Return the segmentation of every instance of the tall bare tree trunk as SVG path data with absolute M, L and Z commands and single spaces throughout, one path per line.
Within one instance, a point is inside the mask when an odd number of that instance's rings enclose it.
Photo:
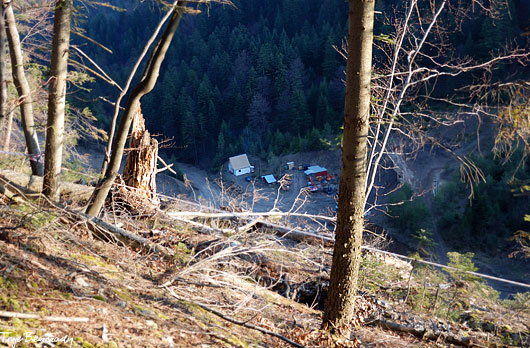
M 349 0 L 348 60 L 347 65 L 343 144 L 342 145 L 341 174 L 336 232 L 334 249 L 327 303 L 323 319 L 323 326 L 331 329 L 341 327 L 350 323 L 354 312 L 354 301 L 356 293 L 364 222 L 363 214 L 364 210 L 366 171 L 367 140 L 369 125 L 370 103 L 370 76 L 372 61 L 373 26 L 374 18 L 374 6 L 375 0 Z
M 0 136 L 7 136 L 4 130 L 6 124 L 8 109 L 7 102 L 8 104 L 8 94 L 6 70 L 6 37 L 5 28 L 4 11 L 3 6 L 0 9 Z
M 29 85 L 25 75 L 23 58 L 20 40 L 11 3 L 11 1 L 3 1 L 3 5 L 5 13 L 6 31 L 9 46 L 12 68 L 13 81 L 18 92 L 20 106 L 23 132 L 24 132 L 28 153 L 34 156 L 30 161 L 33 176 L 34 175 L 43 176 L 44 170 L 43 162 L 35 159 L 40 159 L 41 154 L 34 122 L 33 106 L 33 102 Z
M 138 110 L 141 97 L 150 92 L 155 86 L 159 73 L 160 68 L 185 9 L 186 1 L 181 1 L 172 10 L 174 11 L 168 25 L 153 52 L 143 74 L 142 78 L 132 91 L 120 121 L 115 141 L 112 147 L 111 156 L 107 169 L 103 178 L 96 188 L 87 209 L 86 214 L 93 216 L 97 216 L 100 212 L 107 196 L 118 173 L 125 145 L 133 117 Z
M 43 185 L 43 193 L 50 198 L 57 199 L 59 192 L 59 184 L 58 182 L 62 164 L 63 141 L 65 117 L 66 93 L 66 82 L 70 40 L 71 18 L 73 4 L 73 0 L 57 0 L 56 3 L 53 32 L 50 82 L 49 89 L 48 112 L 46 135 L 45 160 L 45 169 Z
M 9 151 L 10 145 L 10 141 L 11 137 L 13 120 L 14 112 L 13 110 L 9 110 L 7 115 L 7 119 L 5 120 L 5 124 L 4 139 L 3 150 L 5 151 Z
M 148 52 L 151 46 L 155 41 L 159 33 L 162 29 L 164 25 L 171 16 L 173 12 L 168 12 L 161 20 L 144 47 L 141 53 L 131 71 L 124 87 L 118 97 L 115 103 L 113 115 L 109 132 L 109 139 L 105 148 L 105 156 L 102 164 L 101 173 L 103 175 L 105 174 L 110 158 L 115 132 L 115 128 L 121 105 L 121 101 L 127 93 L 135 75 L 143 59 Z M 173 6 L 177 5 L 179 1 L 174 1 Z
M 6 63 L 6 52 L 7 46 L 6 44 L 7 40 L 5 26 L 5 15 L 3 6 L 0 6 L 0 79 L 0 139 L 3 138 L 4 140 L 2 147 L 4 151 L 9 151 L 13 118 L 14 111 L 9 107 L 8 102 L 9 98 L 8 93 L 8 87 Z

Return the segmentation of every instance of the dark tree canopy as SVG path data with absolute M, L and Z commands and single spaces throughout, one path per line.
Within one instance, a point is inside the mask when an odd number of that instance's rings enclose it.
M 321 1 L 317 0 L 240 0 L 234 2 L 238 9 L 226 8 L 185 17 L 161 71 L 161 79 L 152 93 L 143 100 L 143 108 L 148 127 L 153 133 L 174 139 L 176 147 L 165 152 L 182 161 L 195 162 L 199 158 L 200 165 L 211 168 L 218 166 L 220 157 L 218 142 L 222 123 L 228 127 L 222 138 L 225 144 L 224 158 L 244 152 L 266 157 L 268 148 L 273 149 L 275 155 L 301 150 L 314 150 L 313 128 L 332 141 L 342 125 L 344 95 L 345 61 L 332 46 L 340 47 L 347 31 L 347 2 L 340 0 Z M 141 3 L 125 12 L 116 12 L 103 8 L 94 9 L 85 25 L 89 36 L 111 48 L 114 53 L 110 54 L 95 46 L 87 46 L 85 50 L 117 81 L 122 84 L 149 31 L 144 28 L 153 28 L 159 16 L 148 3 Z M 462 31 L 456 31 L 450 36 L 459 54 L 470 54 L 479 59 L 488 57 L 513 39 L 523 43 L 525 39 L 521 34 L 529 24 L 529 6 L 526 0 L 509 0 L 500 4 L 495 10 L 499 20 L 481 14 L 463 23 Z M 377 1 L 376 10 L 385 14 L 376 16 L 374 35 L 387 34 L 393 30 L 384 23 L 386 16 L 401 15 L 400 2 L 389 0 Z M 90 106 L 104 127 L 110 122 L 110 107 L 102 102 Z M 92 86 L 92 95 L 114 96 L 119 92 L 101 82 Z M 442 94 L 453 90 L 453 85 L 442 88 L 444 81 L 440 81 L 438 87 Z M 381 52 L 375 49 L 374 56 L 376 65 Z M 262 112 L 257 109 L 258 94 Z M 450 12 L 444 20 L 452 20 Z M 127 27 L 126 32 L 114 29 Z

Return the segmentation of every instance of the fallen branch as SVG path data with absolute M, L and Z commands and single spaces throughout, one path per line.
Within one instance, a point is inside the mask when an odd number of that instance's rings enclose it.
M 0 311 L 0 317 L 12 318 L 27 319 L 36 319 L 45 321 L 66 322 L 88 322 L 90 318 L 82 317 L 67 317 L 47 316 L 43 316 L 38 314 L 26 313 L 11 312 L 5 311 Z
M 116 235 L 119 239 L 127 244 L 131 244 L 131 241 L 139 246 L 148 248 L 149 250 L 153 250 L 165 256 L 171 257 L 174 254 L 173 251 L 158 244 L 154 243 L 147 239 L 130 232 L 106 222 L 98 218 L 90 216 L 86 214 L 81 212 L 77 212 L 66 209 L 69 213 L 77 219 L 81 221 L 94 224 Z
M 15 202 L 19 203 L 23 203 L 25 201 L 20 197 L 18 196 L 12 191 L 5 186 L 1 184 L 0 185 L 0 194 L 2 194 L 9 199 Z
M 4 183 L 0 185 L 0 192 L 7 196 L 9 198 L 19 202 L 30 202 L 24 195 L 28 194 L 41 197 L 47 201 L 51 206 L 67 214 L 69 218 L 86 223 L 93 227 L 96 226 L 105 231 L 109 232 L 127 245 L 135 244 L 136 246 L 148 248 L 149 250 L 153 250 L 165 256 L 170 257 L 174 254 L 171 250 L 155 243 L 154 243 L 147 239 L 113 225 L 95 217 L 92 217 L 82 212 L 75 211 L 67 208 L 57 203 L 51 201 L 46 197 L 41 194 L 19 186 L 19 185 L 13 183 L 0 175 L 0 180 Z M 98 237 L 102 237 L 108 240 L 108 236 L 104 235 L 98 230 L 93 228 L 91 232 L 95 233 Z
M 252 216 L 267 217 L 301 217 L 313 219 L 317 220 L 336 221 L 335 217 L 330 217 L 328 216 L 299 213 L 285 212 L 276 211 L 258 212 L 247 211 L 243 212 L 166 212 L 167 215 L 171 217 L 187 217 L 222 218 L 248 218 Z
M 449 333 L 442 332 L 438 333 L 428 330 L 424 328 L 420 329 L 400 324 L 386 320 L 380 319 L 375 320 L 366 325 L 376 325 L 382 328 L 390 330 L 395 332 L 411 334 L 415 336 L 423 339 L 427 339 L 437 341 L 441 339 L 448 343 L 462 346 L 467 347 L 486 347 L 481 344 L 475 339 L 471 337 L 467 337 L 463 336 L 460 337 Z
M 332 245 L 334 242 L 334 238 L 329 235 L 319 234 L 298 229 L 294 228 L 290 228 L 280 225 L 263 220 L 257 220 L 257 223 L 265 227 L 271 228 L 276 234 L 284 238 L 293 239 L 291 240 L 306 242 L 313 242 L 322 243 L 325 245 Z
M 240 232 L 244 232 L 255 226 L 258 228 L 263 227 L 269 228 L 278 236 L 300 242 L 317 243 L 321 243 L 325 245 L 330 245 L 334 243 L 334 239 L 330 236 L 318 234 L 297 229 L 283 226 L 266 221 L 257 219 L 251 221 L 237 230 Z M 203 230 L 213 234 L 224 234 L 237 232 L 233 229 L 224 229 L 212 227 L 205 224 L 182 218 L 173 217 L 172 219 L 192 226 Z
M 157 174 L 166 170 L 168 170 L 172 173 L 176 175 L 177 175 L 177 172 L 171 168 L 174 164 L 172 163 L 168 165 L 161 157 L 157 156 L 157 159 L 165 166 L 162 168 L 157 169 Z
M 207 311 L 212 313 L 217 316 L 234 324 L 238 325 L 258 331 L 262 333 L 270 335 L 280 339 L 296 347 L 301 348 L 307 348 L 299 343 L 293 341 L 286 337 L 282 335 L 277 333 L 258 326 L 253 325 L 246 322 L 237 320 L 226 315 L 203 304 L 186 299 L 179 296 L 171 289 L 166 286 L 165 289 L 175 298 L 181 301 L 191 303 Z
M 257 220 L 253 220 L 243 226 L 239 227 L 236 227 L 236 231 L 242 233 L 249 231 L 251 229 L 258 224 L 259 221 Z
M 178 218 L 174 218 L 175 221 L 178 221 L 182 223 L 190 225 L 194 227 L 213 234 L 219 234 L 234 233 L 234 229 L 225 229 L 212 227 L 205 224 L 204 224 L 190 220 Z

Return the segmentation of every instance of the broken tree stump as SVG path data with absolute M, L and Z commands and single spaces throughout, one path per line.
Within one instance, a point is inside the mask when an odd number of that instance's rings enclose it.
M 156 179 L 158 151 L 158 143 L 156 139 L 151 138 L 149 131 L 146 130 L 144 117 L 139 106 L 133 120 L 130 141 L 129 151 L 123 172 L 123 178 L 126 186 L 130 189 L 132 196 L 138 199 L 138 203 L 147 201 L 158 206 L 159 202 L 156 192 Z

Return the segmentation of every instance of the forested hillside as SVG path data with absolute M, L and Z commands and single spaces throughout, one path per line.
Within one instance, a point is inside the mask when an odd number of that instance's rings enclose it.
M 232 0 L 198 0 L 192 1 L 132 0 L 5 0 L 0 8 L 0 267 L 0 346 L 139 347 L 455 347 L 530 347 L 530 44 L 530 3 L 526 0 L 323 0 Z M 222 167 L 229 156 L 246 153 L 230 160 L 230 171 Z
M 179 160 L 215 169 L 229 156 L 245 152 L 267 158 L 282 154 L 324 148 L 336 141 L 342 124 L 345 61 L 333 46 L 341 47 L 347 26 L 347 3 L 342 0 L 319 1 L 315 0 L 246 0 L 235 2 L 236 8 L 214 6 L 211 10 L 204 8 L 201 14 L 185 16 L 170 50 L 155 90 L 143 99 L 142 106 L 150 130 L 161 137 L 173 139 L 173 147 L 166 152 Z M 117 83 L 123 83 L 160 16 L 160 11 L 147 3 L 142 3 L 123 12 L 102 8 L 91 9 L 90 20 L 83 24 L 88 36 L 113 50 L 112 55 L 93 44 L 84 49 Z M 487 59 L 510 43 L 524 43 L 523 31 L 530 25 L 530 4 L 524 0 L 509 0 L 498 5 L 491 17 L 477 10 L 477 15 L 463 23 L 460 30 L 452 33 L 450 45 L 456 48 L 451 54 L 470 55 L 478 60 Z M 399 1 L 385 0 L 376 2 L 376 39 L 383 40 L 394 30 L 386 23 L 403 10 Z M 89 104 L 104 127 L 108 127 L 111 113 L 109 105 L 100 101 Z M 112 100 L 119 91 L 99 80 L 91 88 L 90 96 L 105 95 Z M 493 73 L 499 76 L 524 72 L 506 65 Z M 455 85 L 441 82 L 438 86 L 438 94 L 453 93 Z M 124 2 L 115 1 L 116 6 L 125 6 Z M 376 62 L 383 51 L 376 51 Z M 453 19 L 448 11 L 445 21 Z

